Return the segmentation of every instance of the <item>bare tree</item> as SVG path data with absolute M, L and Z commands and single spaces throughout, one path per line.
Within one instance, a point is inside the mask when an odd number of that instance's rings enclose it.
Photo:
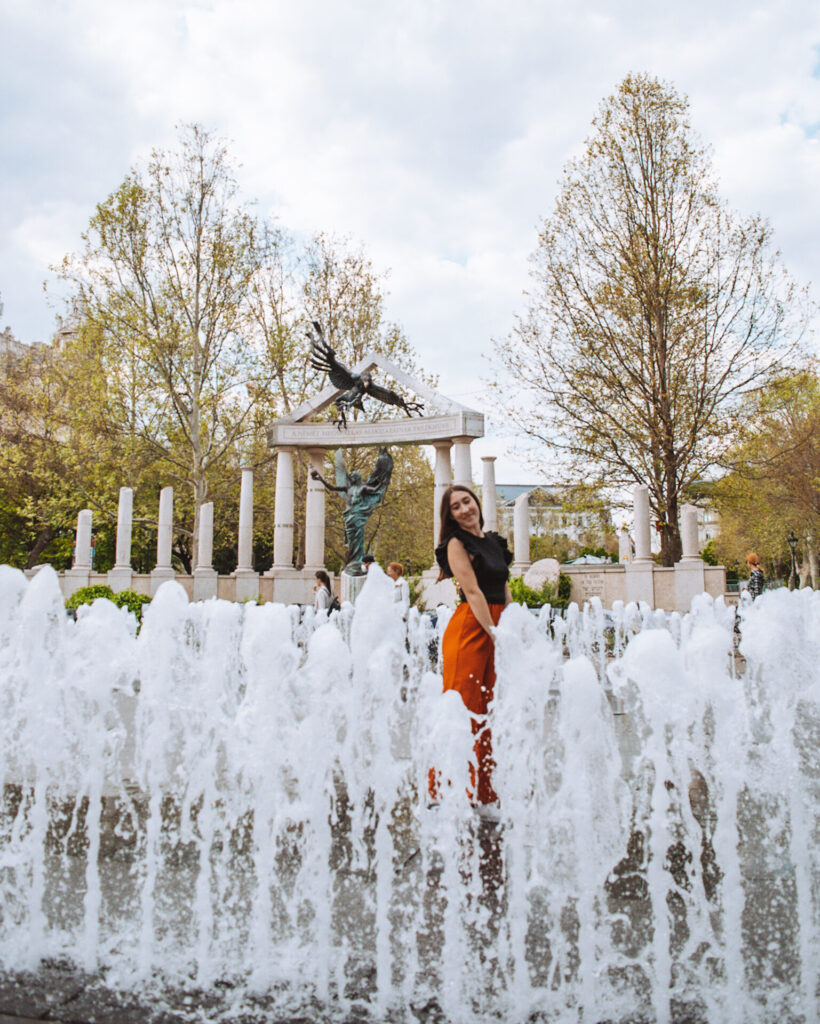
M 708 152 L 693 134 L 688 119 L 688 102 L 669 85 L 644 75 L 628 77 L 600 107 L 582 155 L 566 165 L 554 213 L 543 222 L 532 264 L 528 309 L 508 338 L 495 345 L 502 366 L 526 392 L 527 398 L 506 411 L 526 433 L 558 454 L 577 480 L 611 488 L 646 482 L 661 535 L 663 563 L 669 566 L 681 556 L 677 505 L 682 491 L 714 464 L 725 446 L 740 399 L 781 371 L 795 351 L 806 320 L 799 296 L 771 248 L 771 228 L 758 216 L 742 220 L 719 199 Z

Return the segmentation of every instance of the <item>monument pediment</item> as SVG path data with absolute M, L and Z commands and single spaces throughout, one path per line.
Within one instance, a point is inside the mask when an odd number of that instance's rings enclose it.
M 426 409 L 436 410 L 431 414 L 351 423 L 341 428 L 329 421 L 318 422 L 313 419 L 335 401 L 344 389 L 330 385 L 288 415 L 275 420 L 268 430 L 269 447 L 296 447 L 313 446 L 329 448 L 385 444 L 430 444 L 440 441 L 449 441 L 456 437 L 478 438 L 484 435 L 484 414 L 454 401 L 397 367 L 392 361 L 377 353 L 368 353 L 353 369 L 353 373 L 360 374 L 378 369 L 422 399 Z

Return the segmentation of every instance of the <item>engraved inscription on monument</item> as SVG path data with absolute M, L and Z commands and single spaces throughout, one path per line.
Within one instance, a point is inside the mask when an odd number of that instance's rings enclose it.
M 576 577 L 579 583 L 579 587 L 582 599 L 587 600 L 594 596 L 603 598 L 605 587 L 605 578 L 604 573 L 598 572 L 583 572 Z

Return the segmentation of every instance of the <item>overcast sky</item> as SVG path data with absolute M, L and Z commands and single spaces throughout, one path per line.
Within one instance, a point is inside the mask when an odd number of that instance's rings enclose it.
M 491 339 L 506 336 L 521 307 L 539 220 L 550 213 L 562 167 L 581 148 L 598 105 L 629 71 L 658 74 L 690 97 L 693 126 L 712 148 L 723 195 L 743 214 L 760 212 L 770 219 L 786 266 L 801 283 L 820 282 L 820 5 L 814 0 L 772 3 L 620 3 L 433 0 L 333 3 L 328 0 L 212 0 L 208 2 L 89 0 L 0 0 L 0 116 L 2 147 L 0 222 L 0 292 L 5 308 L 1 323 L 27 343 L 51 336 L 56 310 L 42 294 L 49 266 L 75 247 L 93 209 L 152 148 L 174 146 L 176 123 L 196 121 L 228 140 L 244 194 L 292 231 L 345 234 L 364 245 L 378 269 L 390 268 L 387 314 L 402 325 L 426 368 L 439 375 L 441 391 L 467 404 L 478 404 Z M 501 482 L 532 480 L 537 474 L 506 454 L 510 442 L 502 424 L 489 423 L 487 438 L 474 446 L 476 475 L 479 455 L 497 454 Z

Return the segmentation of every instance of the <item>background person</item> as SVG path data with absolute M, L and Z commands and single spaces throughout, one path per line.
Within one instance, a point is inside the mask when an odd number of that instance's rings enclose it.
M 494 694 L 495 675 L 493 630 L 506 606 L 512 602 L 508 581 L 512 553 L 508 549 L 506 539 L 493 532 L 484 533 L 480 503 L 472 490 L 462 485 L 452 485 L 443 493 L 440 511 L 441 531 L 435 556 L 440 567 L 439 580 L 454 577 L 458 584 L 462 603 L 458 605 L 447 626 L 442 641 L 443 690 L 457 690 L 471 714 L 477 769 L 470 768 L 470 800 L 475 805 L 495 804 L 498 799 L 492 785 L 493 760 L 491 738 L 485 719 Z M 432 798 L 437 800 L 437 777 L 435 769 L 431 769 L 428 788 Z
M 398 604 L 401 608 L 402 616 L 405 616 L 409 608 L 410 601 L 409 594 L 409 586 L 408 582 L 403 575 L 403 567 L 401 563 L 393 561 L 388 564 L 386 571 L 387 575 L 394 581 L 394 603 Z
M 753 600 L 760 596 L 763 592 L 765 588 L 765 579 L 757 553 L 749 552 L 746 557 L 747 564 L 750 570 L 750 574 L 748 588 L 748 592 Z
M 317 611 L 330 609 L 332 599 L 331 584 L 328 574 L 323 570 L 319 570 L 315 573 L 314 594 L 314 609 Z

